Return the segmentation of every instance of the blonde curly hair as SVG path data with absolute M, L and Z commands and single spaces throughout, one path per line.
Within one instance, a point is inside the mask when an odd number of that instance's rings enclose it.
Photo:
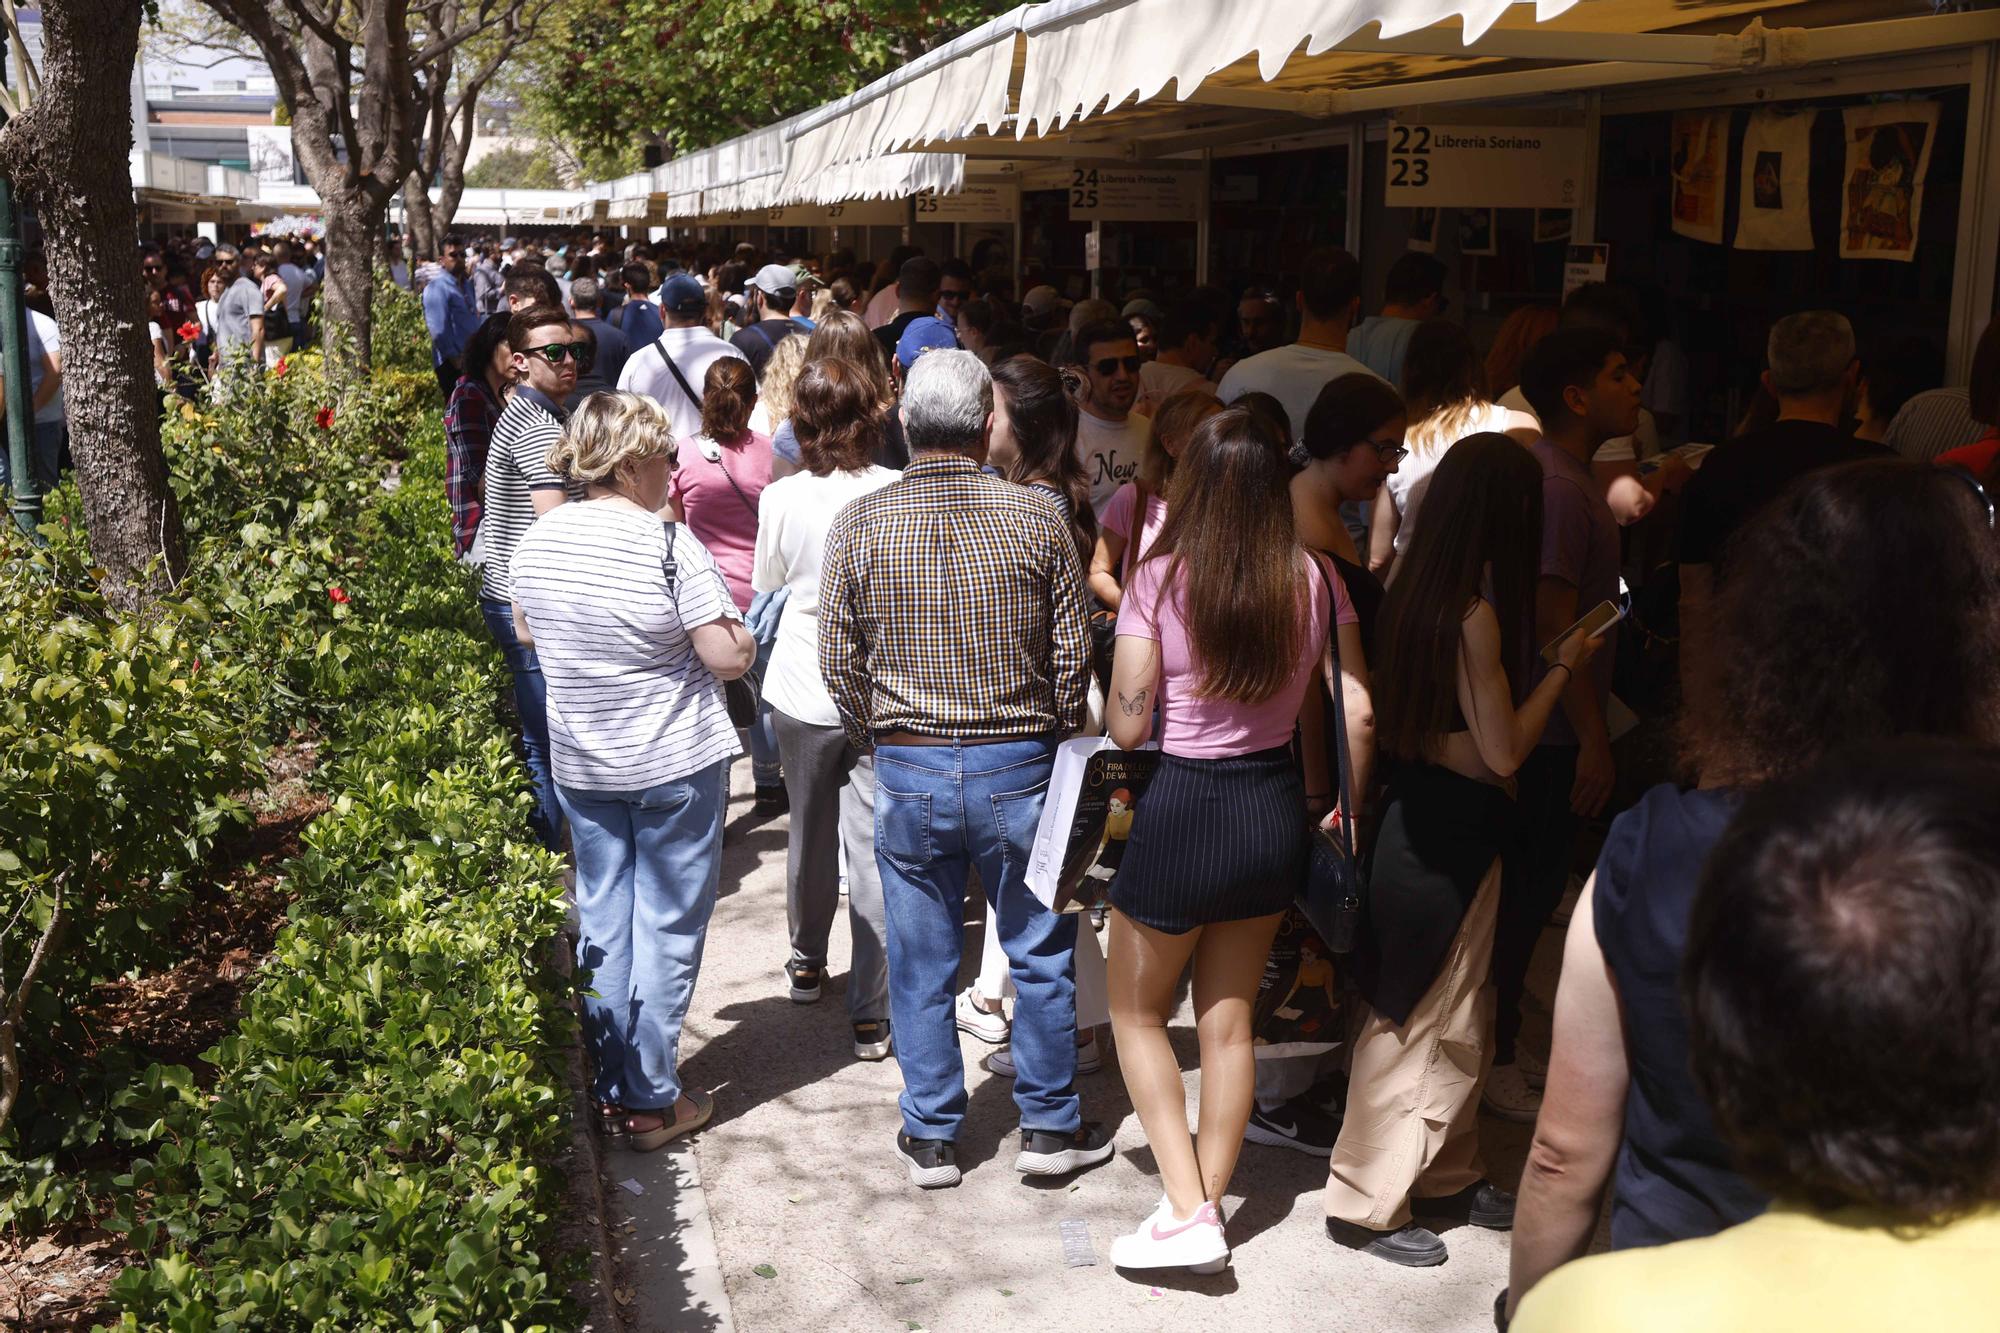
M 666 455 L 671 466 L 678 458 L 669 415 L 656 401 L 633 392 L 597 392 L 583 399 L 545 459 L 550 470 L 569 481 L 580 484 L 604 482 L 622 463 Z
M 780 339 L 767 362 L 758 387 L 758 394 L 767 412 L 771 429 L 775 428 L 792 416 L 794 391 L 798 377 L 807 360 L 808 337 L 801 333 Z

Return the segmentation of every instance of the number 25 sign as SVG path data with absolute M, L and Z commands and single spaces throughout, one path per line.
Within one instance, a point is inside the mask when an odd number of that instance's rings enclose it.
M 1383 204 L 1389 207 L 1469 207 L 1572 208 L 1577 204 L 1585 157 L 1585 131 L 1575 127 L 1412 124 L 1392 122 L 1388 128 Z

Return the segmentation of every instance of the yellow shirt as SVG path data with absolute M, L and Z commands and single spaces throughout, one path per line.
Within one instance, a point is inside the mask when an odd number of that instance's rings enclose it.
M 1562 1267 L 1524 1297 L 1511 1333 L 1761 1333 L 1914 1330 L 1943 1333 L 2000 1327 L 2000 1208 L 1991 1208 L 1943 1227 L 1899 1236 L 1879 1216 L 1855 1209 L 1822 1217 L 1779 1204 L 1764 1215 L 1711 1237 L 1590 1257 Z

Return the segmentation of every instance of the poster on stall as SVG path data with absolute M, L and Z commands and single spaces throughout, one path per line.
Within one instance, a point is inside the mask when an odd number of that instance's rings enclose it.
M 1459 251 L 1463 256 L 1489 256 L 1498 254 L 1496 209 L 1488 208 L 1460 209 L 1458 216 Z
M 1411 222 L 1407 246 L 1409 250 L 1424 253 L 1433 253 L 1435 249 L 1439 210 L 1433 207 L 1429 208 L 1420 207 L 1412 210 Z
M 1914 256 L 1923 192 L 1940 112 L 1938 101 L 1888 103 L 1847 109 L 1844 113 L 1845 162 L 1840 254 L 1843 259 L 1863 258 L 1911 261 Z
M 1572 244 L 1567 247 L 1563 279 L 1563 296 L 1565 300 L 1578 288 L 1587 284 L 1607 281 L 1610 247 L 1608 243 L 1589 243 L 1585 244 Z
M 1573 227 L 1573 211 L 1565 209 L 1538 209 L 1535 214 L 1534 229 L 1534 238 L 1537 243 L 1543 243 L 1567 240 L 1571 236 Z
M 1723 217 L 1724 167 L 1728 147 L 1729 117 L 1728 112 L 1687 112 L 1674 115 L 1671 128 L 1670 155 L 1672 177 L 1671 222 L 1674 231 L 1692 239 L 1714 243 L 1722 242 Z
M 1739 211 L 1734 243 L 1738 249 L 1769 251 L 1808 251 L 1814 249 L 1809 204 L 1810 138 L 1815 112 L 1761 111 L 1751 115 L 1741 150 Z

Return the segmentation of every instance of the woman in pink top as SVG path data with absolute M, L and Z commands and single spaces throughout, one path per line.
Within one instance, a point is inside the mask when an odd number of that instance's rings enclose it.
M 1129 579 L 1120 613 L 1112 685 L 1111 738 L 1133 749 L 1150 738 L 1158 705 L 1162 762 L 1141 797 L 1111 897 L 1109 976 L 1112 1022 L 1124 1078 L 1161 1169 L 1166 1197 L 1135 1233 L 1113 1242 L 1112 1262 L 1125 1269 L 1184 1267 L 1212 1273 L 1229 1259 L 1218 1208 L 1240 1148 L 1254 1093 L 1251 1008 L 1278 923 L 1301 885 L 1307 850 L 1307 794 L 1289 747 L 1296 723 L 1318 735 L 1318 691 L 1309 689 L 1331 633 L 1337 633 L 1350 706 L 1350 743 L 1362 763 L 1370 724 L 1358 625 L 1338 574 L 1296 540 L 1284 461 L 1251 412 L 1225 409 L 1197 428 L 1168 490 L 1166 524 Z M 1198 1143 L 1187 1131 L 1181 1074 L 1166 1033 L 1180 977 L 1191 961 L 1202 1074 Z
M 1223 408 L 1218 398 L 1203 389 L 1185 389 L 1166 398 L 1156 415 L 1136 480 L 1119 486 L 1101 517 L 1095 551 L 1090 560 L 1088 579 L 1091 592 L 1113 611 L 1120 607 L 1121 589 L 1136 564 L 1156 540 L 1166 518 L 1165 494 L 1170 487 L 1177 460 L 1202 422 Z M 1143 518 L 1137 522 L 1137 549 L 1132 549 L 1135 520 L 1143 499 Z
M 748 612 L 753 596 L 752 581 L 761 494 L 771 481 L 773 453 L 770 437 L 749 429 L 748 422 L 757 397 L 756 375 L 747 361 L 731 355 L 714 361 L 704 377 L 701 404 L 702 434 L 681 450 L 670 493 L 673 509 L 713 557 L 739 610 Z M 789 808 L 775 734 L 766 703 L 748 733 L 758 815 L 773 816 Z M 773 645 L 764 641 L 750 676 L 762 697 L 763 678 Z

